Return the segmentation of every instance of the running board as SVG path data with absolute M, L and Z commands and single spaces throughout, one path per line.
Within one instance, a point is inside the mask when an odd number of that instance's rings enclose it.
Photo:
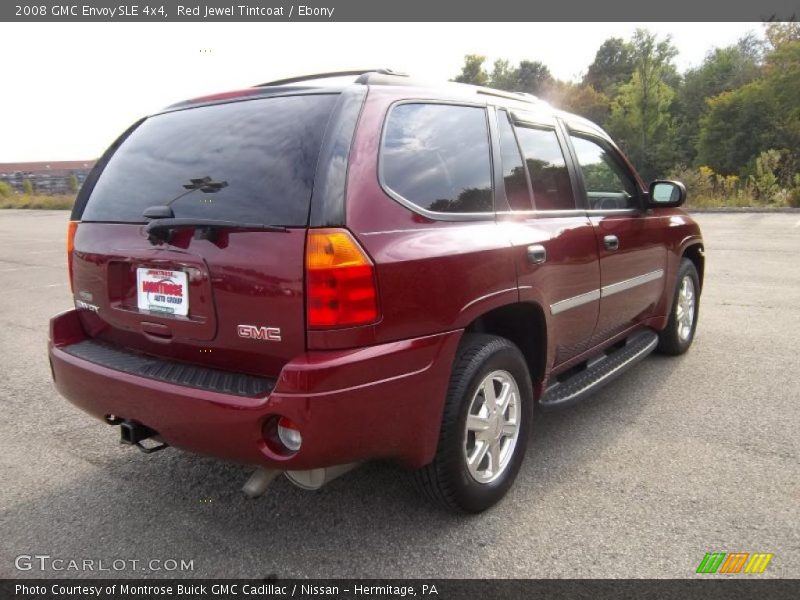
M 600 355 L 589 360 L 586 368 L 562 381 L 557 381 L 549 385 L 539 402 L 542 409 L 550 410 L 563 408 L 578 403 L 646 357 L 655 349 L 658 343 L 658 335 L 650 329 L 636 333 L 626 339 L 623 346 L 609 353 Z

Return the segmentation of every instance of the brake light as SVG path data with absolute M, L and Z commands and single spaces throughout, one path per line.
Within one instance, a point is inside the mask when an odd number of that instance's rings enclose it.
M 68 223 L 66 243 L 68 270 L 69 281 L 71 290 L 74 291 L 73 284 L 73 263 L 74 241 L 79 221 L 69 221 Z
M 362 325 L 372 323 L 378 319 L 377 288 L 373 263 L 348 231 L 337 229 L 309 230 L 306 251 L 307 319 L 309 328 L 324 328 Z

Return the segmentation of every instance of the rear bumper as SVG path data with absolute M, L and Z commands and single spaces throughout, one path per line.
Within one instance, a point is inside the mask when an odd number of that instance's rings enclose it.
M 457 331 L 352 350 L 306 352 L 285 365 L 272 392 L 264 397 L 243 397 L 169 383 L 114 370 L 69 354 L 63 348 L 86 339 L 75 311 L 68 311 L 51 319 L 49 352 L 56 388 L 66 399 L 100 420 L 110 414 L 142 423 L 158 432 L 166 443 L 194 452 L 242 462 L 284 469 L 308 469 L 377 458 L 393 458 L 410 467 L 421 466 L 433 460 L 452 362 L 462 331 Z M 264 441 L 262 430 L 265 422 L 275 416 L 286 416 L 299 425 L 304 440 L 301 449 L 291 457 L 278 454 Z

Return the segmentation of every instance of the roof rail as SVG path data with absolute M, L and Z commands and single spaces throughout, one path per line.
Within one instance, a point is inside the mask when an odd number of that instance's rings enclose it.
M 377 69 L 365 69 L 340 71 L 320 73 L 281 79 L 259 84 L 253 87 L 266 87 L 282 85 L 335 77 L 354 76 L 361 76 L 367 74 L 374 73 L 386 75 L 407 76 L 406 74 L 395 71 L 385 68 L 379 68 Z
M 509 99 L 512 99 L 524 102 L 539 103 L 546 103 L 543 100 L 532 94 L 525 92 L 521 92 L 498 90 L 493 88 L 481 87 L 477 87 L 477 93 L 480 94 L 501 97 Z

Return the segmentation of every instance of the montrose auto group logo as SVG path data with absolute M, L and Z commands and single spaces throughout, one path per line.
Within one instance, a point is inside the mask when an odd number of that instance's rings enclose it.
M 150 310 L 165 312 L 174 312 L 174 309 L 169 306 L 165 306 L 167 304 L 179 305 L 183 303 L 183 285 L 177 282 L 172 279 L 171 273 L 157 270 L 148 270 L 146 274 L 153 279 L 145 280 L 141 282 L 141 292 L 145 294 L 147 298 Z

